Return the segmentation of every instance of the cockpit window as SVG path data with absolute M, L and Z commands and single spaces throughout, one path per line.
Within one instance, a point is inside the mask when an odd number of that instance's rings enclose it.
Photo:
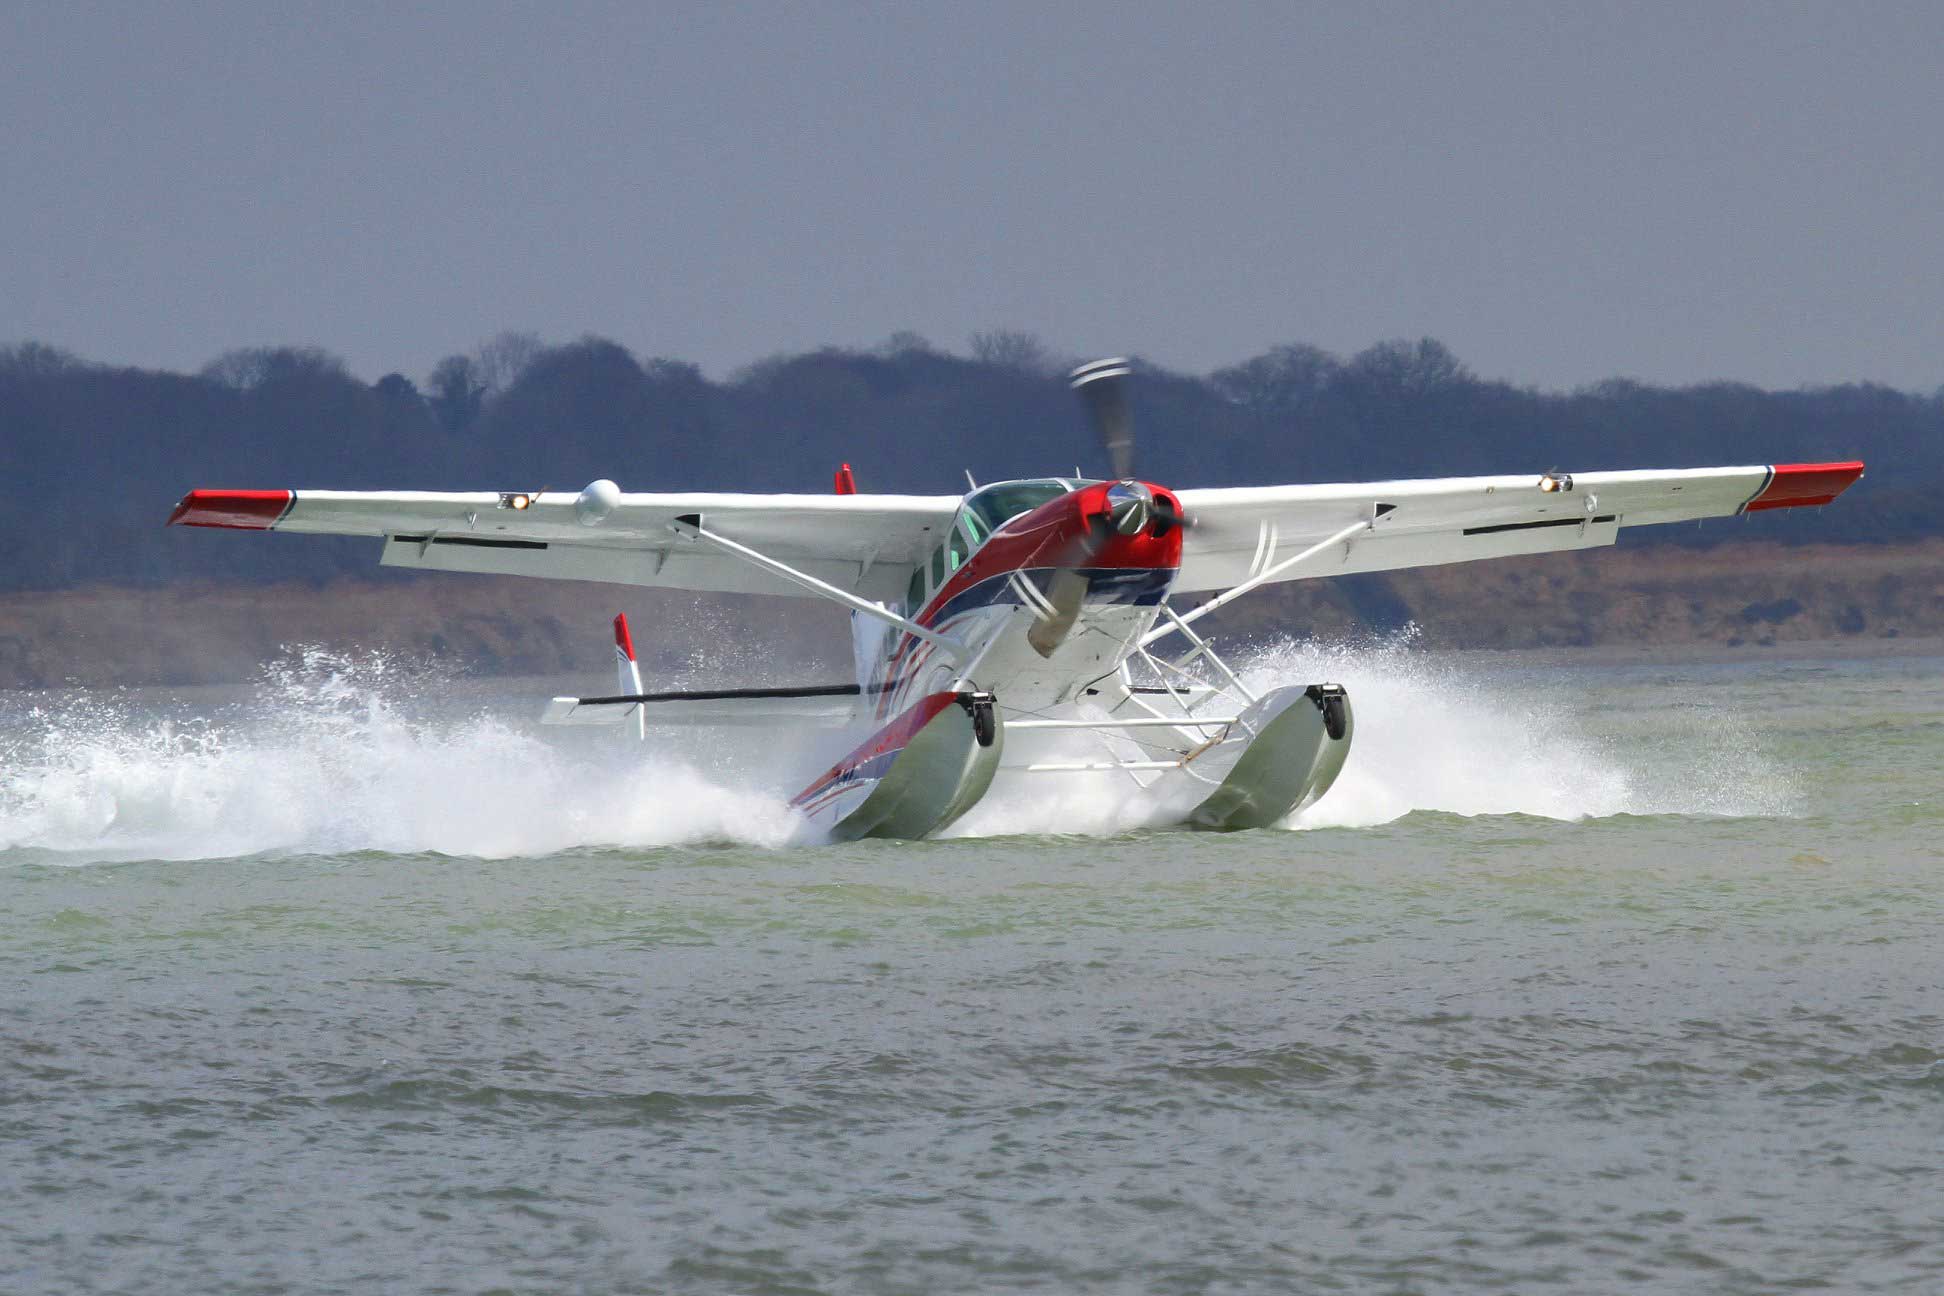
M 1060 479 L 1035 479 L 991 484 L 969 495 L 964 502 L 963 513 L 967 526 L 981 539 L 1017 516 L 1058 498 L 1087 483 Z
M 962 508 L 957 519 L 959 525 L 966 534 L 972 547 L 976 548 L 983 543 L 991 529 L 976 513 L 969 509 Z
M 922 604 L 927 567 L 930 575 L 929 589 L 935 594 L 952 572 L 956 572 L 993 533 L 1013 519 L 1092 482 L 1088 480 L 1048 478 L 995 483 L 977 490 L 966 497 L 948 537 L 935 548 L 913 576 L 907 601 L 914 613 Z
M 908 589 L 906 604 L 906 615 L 915 616 L 924 605 L 926 592 L 925 567 L 921 565 L 914 570 Z

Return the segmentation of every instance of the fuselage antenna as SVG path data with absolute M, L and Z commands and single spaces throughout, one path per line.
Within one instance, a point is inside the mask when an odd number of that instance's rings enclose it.
M 969 469 L 967 467 L 964 472 L 968 484 L 972 491 L 977 491 L 979 486 Z

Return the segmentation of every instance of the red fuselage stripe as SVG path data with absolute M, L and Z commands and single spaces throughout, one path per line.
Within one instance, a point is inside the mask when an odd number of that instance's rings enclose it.
M 1094 519 L 1107 510 L 1106 496 L 1113 483 L 1096 483 L 1062 496 L 1007 522 L 987 539 L 961 568 L 951 574 L 913 619 L 928 628 L 956 595 L 992 577 L 1036 567 L 1179 568 L 1183 533 L 1178 526 L 1159 538 L 1146 528 L 1132 537 L 1110 532 L 1103 537 L 1093 534 Z M 903 658 L 921 642 L 906 633 L 893 646 L 883 673 L 887 679 L 911 672 Z M 1159 497 L 1167 494 L 1162 488 L 1151 487 Z
M 793 799 L 793 804 L 801 802 L 850 769 L 886 752 L 901 749 L 932 719 L 956 700 L 956 694 L 942 691 L 922 699 L 833 766 Z
M 1177 526 L 1160 538 L 1145 529 L 1132 537 L 1110 532 L 1102 539 L 1092 536 L 1093 518 L 1105 512 L 1109 482 L 1077 490 L 1010 521 L 986 541 L 968 561 L 945 581 L 915 620 L 929 627 L 932 619 L 956 594 L 994 575 L 1034 567 L 1179 568 L 1183 534 Z

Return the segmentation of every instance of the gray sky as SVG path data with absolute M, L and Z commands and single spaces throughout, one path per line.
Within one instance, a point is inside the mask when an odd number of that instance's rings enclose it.
M 915 330 L 954 350 L 977 328 L 1023 327 L 1074 353 L 1138 352 L 1173 367 L 1203 371 L 1291 340 L 1352 352 L 1382 337 L 1436 335 L 1482 374 L 1560 388 L 1615 374 L 1675 382 L 1725 376 L 1772 386 L 1864 379 L 1930 391 L 1944 374 L 1944 5 L 1142 4 L 866 5 L 82 4 L 0 0 L 0 341 L 35 337 L 105 360 L 192 369 L 233 345 L 312 342 L 343 354 L 361 375 L 424 374 L 438 357 L 511 327 L 560 341 L 591 331 L 722 374 L 767 354 Z

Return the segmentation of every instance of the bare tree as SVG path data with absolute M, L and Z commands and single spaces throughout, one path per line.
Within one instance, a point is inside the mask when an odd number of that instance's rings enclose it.
M 470 357 L 455 354 L 445 358 L 436 365 L 427 380 L 428 400 L 438 421 L 451 432 L 465 431 L 477 420 L 487 390 L 476 372 L 475 361 Z
M 86 363 L 67 350 L 36 341 L 25 341 L 20 343 L 0 348 L 0 375 L 19 377 L 42 377 L 87 367 Z
M 1281 345 L 1232 367 L 1215 371 L 1208 379 L 1218 393 L 1231 402 L 1262 411 L 1287 411 L 1300 409 L 1321 395 L 1344 367 L 1332 353 L 1308 344 Z
M 260 384 L 263 378 L 265 348 L 243 348 L 229 351 L 206 364 L 200 372 L 201 377 L 236 390 L 248 390 Z
M 974 332 L 969 339 L 972 356 L 982 364 L 1042 376 L 1052 372 L 1056 365 L 1048 349 L 1036 334 L 1024 331 L 999 329 Z
M 547 348 L 536 333 L 507 330 L 479 345 L 474 352 L 474 377 L 482 385 L 485 396 L 489 398 L 507 390 Z
M 893 333 L 874 349 L 880 355 L 893 358 L 914 354 L 927 355 L 936 353 L 930 341 L 921 334 L 911 330 L 900 330 Z
M 707 386 L 707 381 L 699 367 L 691 362 L 652 356 L 641 364 L 643 372 L 653 383 L 697 387 Z
M 415 402 L 421 399 L 421 395 L 416 385 L 403 374 L 393 372 L 385 375 L 373 384 L 373 391 L 388 401 L 399 402 Z
M 1471 374 L 1443 344 L 1432 338 L 1422 338 L 1415 342 L 1401 339 L 1377 343 L 1355 356 L 1346 368 L 1349 376 L 1359 384 L 1380 391 L 1415 397 L 1425 396 L 1471 378 Z
M 267 384 L 323 377 L 349 377 L 345 362 L 334 354 L 316 346 L 240 348 L 227 352 L 205 365 L 201 372 L 202 377 L 239 391 L 249 391 Z
M 776 353 L 751 362 L 728 374 L 728 385 L 759 391 L 767 390 L 778 380 L 793 358 L 783 353 Z

